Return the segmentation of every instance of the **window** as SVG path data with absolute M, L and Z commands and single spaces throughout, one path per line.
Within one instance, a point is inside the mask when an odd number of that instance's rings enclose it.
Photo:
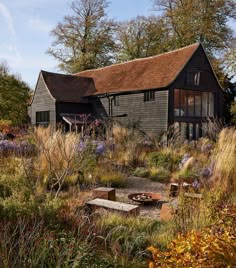
M 202 93 L 198 91 L 196 91 L 194 92 L 195 98 L 195 107 L 194 114 L 196 117 L 200 117 L 201 115 L 201 109 L 202 97 Z
M 213 117 L 214 115 L 214 93 L 212 92 L 205 92 L 189 90 L 175 89 L 174 92 L 174 116 L 177 117 Z
M 153 101 L 155 100 L 155 92 L 153 91 L 147 91 L 145 92 L 144 93 L 144 102 Z
M 179 136 L 181 139 L 182 140 L 189 139 L 187 140 L 199 139 L 199 137 L 205 134 L 201 129 L 200 124 L 198 123 L 191 123 L 181 122 L 175 121 L 174 124 L 175 130 L 179 130 L 180 131 Z
M 194 75 L 194 85 L 197 86 L 200 84 L 200 72 L 196 72 Z
M 200 72 L 198 71 L 187 71 L 186 82 L 187 85 L 191 85 L 198 86 L 200 83 Z
M 114 106 L 120 106 L 119 97 L 118 96 L 114 96 L 113 98 L 114 102 Z
M 188 99 L 187 103 L 188 109 L 188 116 L 193 117 L 194 115 L 195 104 L 195 100 L 194 91 L 188 91 Z
M 209 117 L 213 117 L 214 115 L 214 96 L 212 92 L 208 92 L 208 108 L 209 106 L 208 115 Z
M 38 126 L 42 126 L 47 127 L 49 125 L 50 119 L 50 115 L 49 111 L 43 111 L 39 112 L 36 112 L 36 125 Z

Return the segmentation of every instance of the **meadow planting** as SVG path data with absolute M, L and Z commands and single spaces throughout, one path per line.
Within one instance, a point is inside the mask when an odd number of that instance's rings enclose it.
M 184 141 L 176 133 L 169 138 L 168 142 L 162 137 L 150 137 L 142 133 L 137 129 L 129 129 L 114 125 L 112 130 L 98 134 L 55 131 L 50 128 L 39 127 L 16 134 L 11 138 L 1 135 L 0 144 L 0 267 L 144 267 L 236 267 L 236 246 L 235 242 L 236 214 L 235 210 L 236 194 L 236 128 L 222 128 L 214 138 L 210 135 L 197 141 Z M 98 187 L 110 187 L 124 191 L 131 181 L 141 178 L 145 178 L 145 184 L 165 186 L 167 190 L 162 194 L 165 202 L 175 202 L 177 208 L 171 220 L 164 221 L 157 215 L 152 214 L 152 205 L 148 217 L 136 216 L 126 216 L 106 210 L 99 210 L 92 213 L 87 209 L 86 202 L 92 199 L 93 190 Z M 182 186 L 183 181 L 191 186 L 191 193 L 201 195 L 201 199 L 187 198 L 181 186 L 177 197 L 169 197 L 169 186 L 172 182 Z

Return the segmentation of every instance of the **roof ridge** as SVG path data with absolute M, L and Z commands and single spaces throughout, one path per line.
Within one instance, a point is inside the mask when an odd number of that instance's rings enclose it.
M 200 43 L 198 42 L 184 47 L 169 51 L 156 55 L 142 58 L 138 58 L 131 60 L 125 62 L 117 63 L 110 65 L 98 68 L 85 70 L 77 73 L 73 74 L 74 75 L 82 74 L 91 71 L 99 71 L 104 69 L 113 67 L 114 66 L 118 66 L 127 64 L 131 62 L 141 61 L 159 57 L 167 54 L 174 53 L 174 52 L 186 49 L 192 46 L 193 47 L 198 45 L 199 47 Z
M 79 78 L 77 77 L 81 78 L 85 78 L 90 80 L 92 78 L 84 76 L 79 76 L 75 74 L 67 74 L 61 73 L 51 72 L 43 70 L 39 71 L 43 74 L 43 73 L 47 73 L 53 75 L 63 76 L 66 77 L 66 76 L 69 77 Z

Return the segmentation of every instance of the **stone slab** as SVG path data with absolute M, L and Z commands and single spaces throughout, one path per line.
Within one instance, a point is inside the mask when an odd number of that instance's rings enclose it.
M 125 214 L 132 215 L 138 215 L 140 211 L 140 210 L 139 206 L 135 205 L 128 204 L 120 202 L 117 202 L 109 200 L 98 198 L 91 200 L 86 203 L 87 205 L 97 207 L 102 207 L 111 210 L 120 212 Z

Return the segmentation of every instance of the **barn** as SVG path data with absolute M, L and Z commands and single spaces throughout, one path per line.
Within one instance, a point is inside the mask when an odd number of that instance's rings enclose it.
M 183 137 L 189 139 L 197 139 L 205 134 L 209 120 L 222 117 L 223 92 L 204 49 L 200 42 L 192 45 L 151 57 L 138 59 L 97 69 L 88 70 L 72 75 L 67 75 L 41 71 L 36 85 L 35 92 L 29 110 L 32 125 L 51 125 L 55 128 L 59 123 L 70 127 L 80 125 L 83 115 L 90 115 L 91 120 L 106 118 L 114 118 L 125 126 L 134 126 L 148 134 L 158 135 L 166 131 L 170 125 L 178 129 Z

